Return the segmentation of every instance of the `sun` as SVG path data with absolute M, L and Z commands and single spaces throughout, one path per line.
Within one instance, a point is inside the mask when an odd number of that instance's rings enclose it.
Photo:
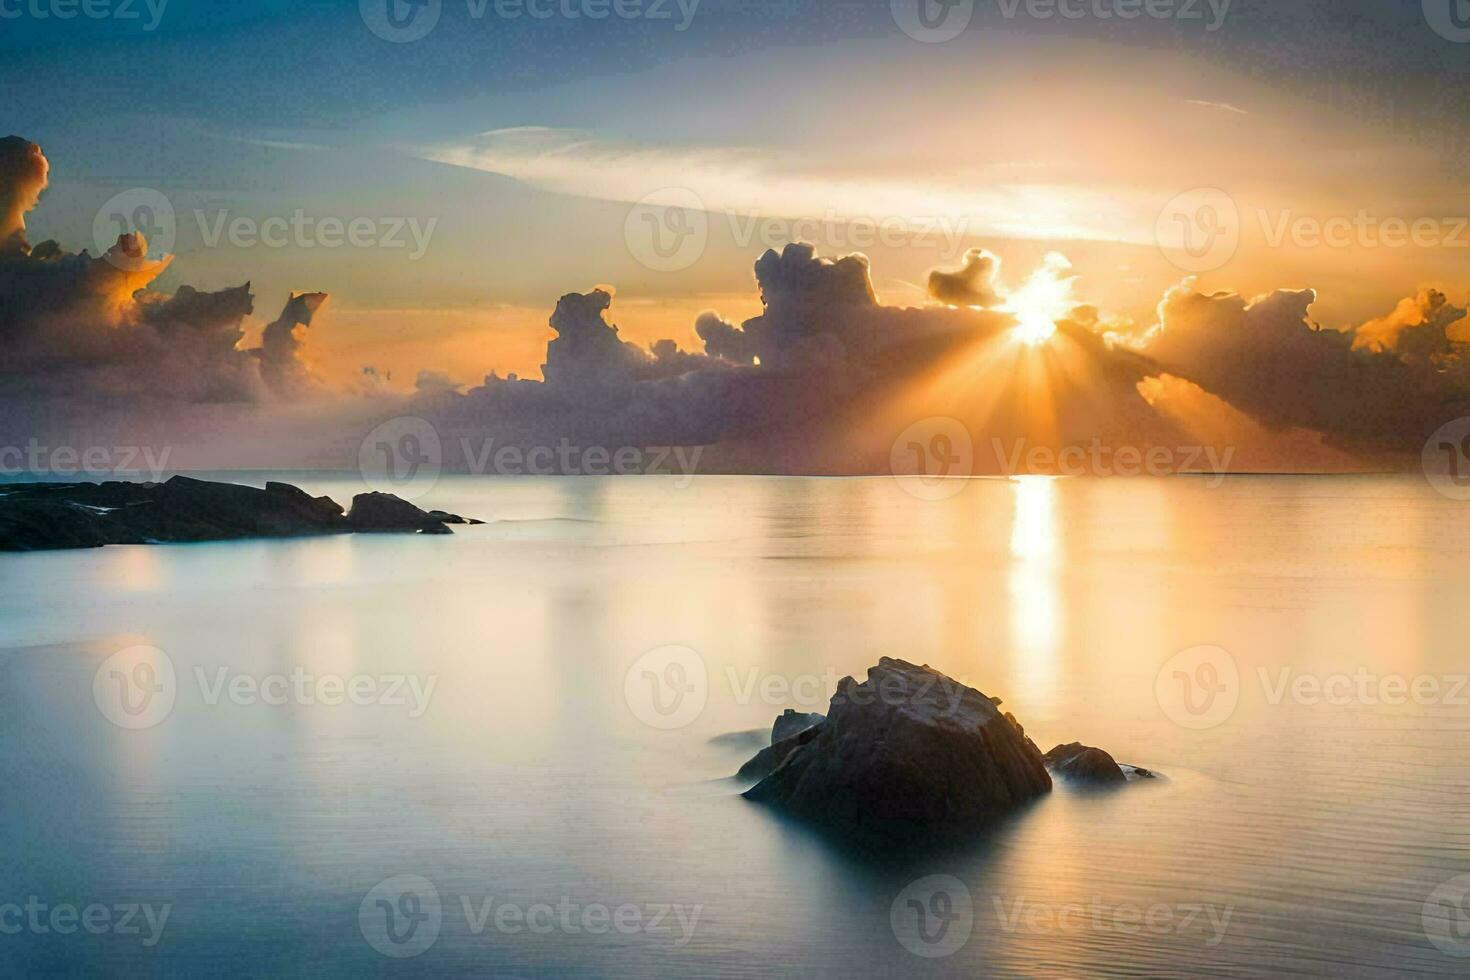
M 1018 321 L 1013 333 L 1017 340 L 1029 347 L 1038 347 L 1048 342 L 1056 333 L 1056 323 L 1067 316 L 1076 304 L 1072 291 L 1074 277 L 1066 275 L 1071 266 L 1067 259 L 1059 253 L 1053 252 L 1047 255 L 1042 265 L 1029 276 L 1024 284 L 1009 294 L 1000 310 L 1011 313 Z

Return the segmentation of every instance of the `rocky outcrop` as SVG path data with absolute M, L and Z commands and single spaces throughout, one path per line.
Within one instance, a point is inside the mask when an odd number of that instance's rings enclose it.
M 788 708 L 774 722 L 771 733 L 771 741 L 773 745 L 825 721 L 825 716 L 815 712 L 807 713 L 799 712 Z
M 883 842 L 955 836 L 973 832 L 1049 791 L 1052 785 L 1038 748 L 996 706 L 992 699 L 926 666 L 884 657 L 861 684 L 850 677 L 841 680 L 825 721 L 766 750 L 770 772 L 743 795 L 808 822 L 864 841 Z
M 371 492 L 356 495 L 347 514 L 347 520 L 353 530 L 365 532 L 395 532 L 418 531 L 429 533 L 450 533 L 445 521 L 435 517 L 411 503 L 391 494 Z
M 359 495 L 353 506 L 365 496 L 387 499 L 370 502 L 358 523 L 329 497 L 313 497 L 293 485 L 273 481 L 261 488 L 176 476 L 162 483 L 112 481 L 99 483 L 33 483 L 0 485 L 0 551 L 21 551 L 126 544 L 189 542 L 344 533 L 356 530 L 451 532 L 441 521 L 390 494 Z
M 1126 775 L 1110 754 L 1100 749 L 1074 742 L 1056 746 L 1043 757 L 1047 766 L 1054 775 L 1076 782 L 1092 785 L 1120 785 L 1126 782 Z
M 1056 776 L 1075 784 L 1100 787 L 1118 786 L 1137 779 L 1154 779 L 1158 776 L 1148 769 L 1117 763 L 1109 753 L 1101 749 L 1074 742 L 1056 746 L 1043 757 L 1048 769 Z

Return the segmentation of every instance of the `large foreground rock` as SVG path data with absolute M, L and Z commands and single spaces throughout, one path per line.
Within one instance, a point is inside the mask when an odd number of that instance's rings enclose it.
M 209 541 L 344 533 L 359 529 L 451 533 L 441 520 L 391 495 L 368 506 L 367 517 L 356 524 L 344 515 L 342 507 L 327 497 L 313 497 L 291 484 L 272 482 L 261 488 L 176 476 L 163 483 L 113 481 L 98 483 L 31 483 L 0 485 L 0 551 L 21 551 L 126 544 Z
M 841 680 L 824 722 L 765 751 L 778 757 L 770 773 L 743 795 L 825 828 L 875 842 L 927 839 L 970 833 L 1049 791 L 1052 785 L 1040 752 L 1013 721 L 1002 715 L 991 698 L 928 667 L 884 657 L 862 684 L 849 677 Z

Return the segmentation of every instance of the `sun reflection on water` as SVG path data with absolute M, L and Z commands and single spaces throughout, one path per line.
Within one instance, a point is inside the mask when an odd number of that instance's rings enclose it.
M 1011 633 L 1013 653 L 1016 658 L 1015 671 L 1027 690 L 1049 695 L 1054 685 L 1063 615 L 1058 577 L 1059 525 L 1056 515 L 1055 477 L 1027 476 L 1013 480 L 1014 504 L 1010 541 L 1011 562 L 1009 580 Z

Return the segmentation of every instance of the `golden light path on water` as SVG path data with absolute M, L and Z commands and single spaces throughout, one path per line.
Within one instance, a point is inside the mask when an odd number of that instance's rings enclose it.
M 1054 687 L 1063 610 L 1058 579 L 1059 571 L 1057 557 L 1060 550 L 1060 528 L 1056 513 L 1055 478 L 1042 476 L 1025 476 L 1011 480 L 1014 507 L 1009 547 L 1011 559 L 1008 584 L 1014 670 L 1027 689 L 1049 695 Z

